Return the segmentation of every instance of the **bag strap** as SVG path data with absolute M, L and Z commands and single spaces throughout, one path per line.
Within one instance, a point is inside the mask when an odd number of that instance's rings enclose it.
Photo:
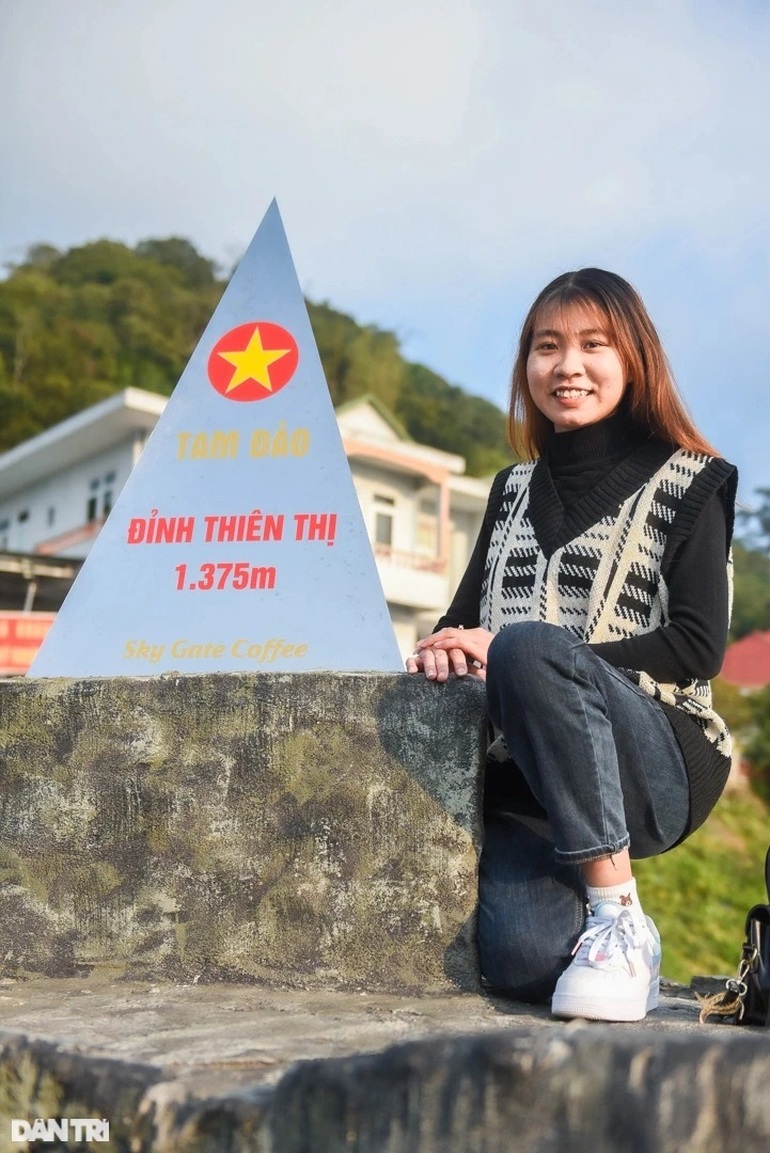
M 770 904 L 770 847 L 769 847 L 766 855 L 765 864 L 765 880 L 768 897 L 768 901 Z

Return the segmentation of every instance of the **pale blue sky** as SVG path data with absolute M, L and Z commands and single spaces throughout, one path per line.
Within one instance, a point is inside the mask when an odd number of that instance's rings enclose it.
M 305 293 L 400 334 L 405 354 L 504 407 L 512 349 L 523 313 L 541 285 L 562 270 L 594 263 L 626 275 L 640 289 L 665 341 L 685 398 L 702 429 L 743 472 L 743 500 L 770 481 L 768 442 L 770 251 L 768 122 L 770 118 L 770 3 L 703 0 L 399 0 L 383 3 L 305 0 L 0 0 L 0 156 L 0 262 L 19 260 L 29 244 L 45 240 L 63 248 L 102 236 L 128 241 L 175 234 L 189 237 L 203 253 L 229 265 L 246 246 L 271 198 L 277 197 Z

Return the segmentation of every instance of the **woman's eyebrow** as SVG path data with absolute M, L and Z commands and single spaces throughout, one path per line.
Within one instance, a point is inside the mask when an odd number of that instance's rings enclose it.
M 578 331 L 577 335 L 583 337 L 593 335 L 606 335 L 606 331 L 602 328 L 596 326 L 588 328 L 582 329 Z M 546 328 L 536 330 L 533 335 L 536 338 L 547 336 L 559 336 L 563 334 L 558 330 Z

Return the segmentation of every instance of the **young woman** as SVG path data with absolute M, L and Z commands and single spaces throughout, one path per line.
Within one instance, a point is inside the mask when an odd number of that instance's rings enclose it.
M 555 1015 L 608 1020 L 638 1020 L 658 1004 L 660 943 L 654 923 L 642 912 L 631 861 L 674 847 L 704 821 L 724 787 L 730 764 L 729 733 L 712 708 L 708 679 L 719 672 L 726 642 L 731 588 L 730 551 L 737 471 L 717 455 L 692 424 L 677 393 L 656 331 L 635 289 L 616 274 L 589 268 L 559 276 L 540 293 L 524 322 L 512 380 L 508 434 L 527 459 L 497 474 L 475 550 L 452 603 L 433 634 L 419 642 L 406 670 L 442 682 L 450 673 L 483 677 L 495 739 L 487 759 L 484 848 L 480 865 L 479 940 L 483 975 L 491 985 L 521 1000 L 550 998 Z

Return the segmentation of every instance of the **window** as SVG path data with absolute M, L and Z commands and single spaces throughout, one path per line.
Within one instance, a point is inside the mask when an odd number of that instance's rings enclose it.
M 437 503 L 435 497 L 430 498 L 423 498 L 418 501 L 417 508 L 415 546 L 418 555 L 429 557 L 436 557 L 438 553 L 439 538 L 438 533 L 439 527 Z
M 388 548 L 392 547 L 393 539 L 393 526 L 395 506 L 395 499 L 375 493 L 374 502 L 374 543 Z
M 50 527 L 54 525 L 56 517 L 56 510 L 54 506 L 49 506 L 47 510 L 47 526 Z
M 25 509 L 18 513 L 18 518 L 19 523 L 25 523 L 29 518 L 29 510 Z
M 8 549 L 8 541 L 10 525 L 10 520 L 5 519 L 0 522 L 0 548 L 4 549 Z
M 105 519 L 112 510 L 115 493 L 115 485 L 117 474 L 112 468 L 101 477 L 93 477 L 89 483 L 89 489 L 90 495 L 87 500 L 87 522 L 92 523 L 100 517 Z

